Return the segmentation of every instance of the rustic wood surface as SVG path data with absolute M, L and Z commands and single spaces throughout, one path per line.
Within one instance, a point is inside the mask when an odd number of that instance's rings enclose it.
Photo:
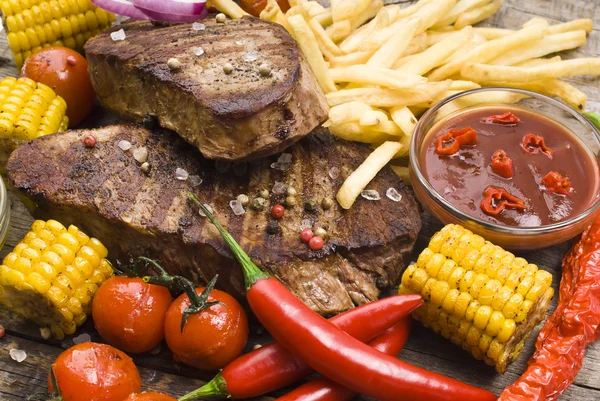
M 45 389 L 47 372 L 52 362 L 62 350 L 73 345 L 73 336 L 61 341 L 43 341 L 37 327 L 22 320 L 4 309 L 0 309 L 0 323 L 6 328 L 7 334 L 0 341 L 0 400 L 7 401 L 23 400 L 28 395 Z M 399 357 L 408 362 L 490 390 L 498 394 L 522 373 L 532 352 L 534 339 L 530 339 L 521 356 L 504 375 L 497 374 L 493 369 L 475 360 L 467 353 L 415 323 L 409 341 Z M 578 18 L 593 18 L 596 27 L 583 48 L 562 54 L 565 58 L 586 56 L 600 57 L 600 0 L 506 0 L 498 13 L 482 25 L 510 28 L 517 28 L 533 16 L 542 16 L 554 24 Z M 145 389 L 159 390 L 179 396 L 201 385 L 210 375 L 174 363 L 168 350 L 163 349 L 156 355 L 147 354 L 134 357 L 140 369 Z M 583 367 L 572 386 L 562 395 L 561 400 L 585 401 L 600 400 L 600 343 L 589 348 Z M 11 228 L 5 248 L 0 253 L 1 258 L 16 244 L 28 229 L 32 219 L 22 204 L 11 194 Z M 566 243 L 551 248 L 521 255 L 554 273 L 554 286 L 559 284 L 561 259 L 571 244 Z M 586 77 L 571 80 L 581 89 L 586 92 L 589 98 L 587 110 L 600 110 L 600 80 Z M 4 36 L 0 35 L 0 77 L 16 75 L 16 69 Z M 426 246 L 427 239 L 441 225 L 425 214 L 424 226 L 415 250 L 419 251 Z M 268 335 L 260 332 L 260 328 L 255 328 L 247 349 L 269 340 Z M 15 348 L 25 350 L 28 355 L 25 361 L 18 363 L 10 358 L 9 350 Z M 87 332 L 93 340 L 101 341 L 90 322 L 77 332 L 76 337 Z M 102 115 L 100 121 L 107 122 L 113 118 Z M 99 119 L 93 119 L 87 123 L 93 125 L 98 124 Z M 551 307 L 551 311 L 556 307 L 556 298 Z M 270 396 L 256 400 L 271 400 Z M 367 400 L 364 396 L 356 400 Z

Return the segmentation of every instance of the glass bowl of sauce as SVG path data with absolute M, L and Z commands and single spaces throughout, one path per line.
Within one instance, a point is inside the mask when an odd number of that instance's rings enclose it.
M 525 250 L 547 247 L 570 239 L 584 230 L 600 212 L 600 133 L 577 111 L 556 100 L 540 94 L 524 90 L 505 88 L 481 88 L 454 95 L 437 104 L 420 119 L 411 142 L 411 180 L 416 194 L 425 208 L 445 223 L 459 223 L 491 241 L 507 248 Z

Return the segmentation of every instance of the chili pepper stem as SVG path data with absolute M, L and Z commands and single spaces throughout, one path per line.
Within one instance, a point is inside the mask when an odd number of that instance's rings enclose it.
M 596 128 L 600 130 L 600 113 L 596 112 L 584 112 L 583 114 Z
M 222 373 L 218 373 L 213 379 L 201 387 L 189 393 L 184 395 L 177 400 L 180 401 L 191 401 L 206 397 L 230 397 L 227 387 L 225 379 L 222 377 Z
M 241 264 L 244 275 L 246 289 L 248 289 L 255 283 L 261 279 L 269 278 L 269 275 L 262 271 L 250 258 L 241 248 L 234 238 L 227 232 L 208 209 L 191 193 L 188 194 L 189 199 L 195 203 L 203 212 L 207 216 L 211 222 L 216 227 L 236 258 Z

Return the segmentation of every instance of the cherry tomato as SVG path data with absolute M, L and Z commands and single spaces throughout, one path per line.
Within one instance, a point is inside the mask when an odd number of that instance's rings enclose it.
M 267 5 L 267 0 L 240 0 L 240 6 L 247 12 L 256 17 L 259 17 L 261 12 Z M 289 10 L 290 6 L 287 0 L 276 0 L 283 13 Z
M 177 399 L 162 393 L 152 392 L 144 392 L 142 393 L 132 394 L 122 401 L 177 401 Z
M 64 99 L 67 104 L 67 109 L 66 113 L 70 121 L 70 127 L 74 127 L 81 123 L 90 112 L 93 106 L 95 98 L 95 93 L 87 72 L 87 62 L 84 57 L 74 50 L 63 47 L 50 47 L 41 50 L 27 58 L 22 68 L 21 75 L 51 87 L 56 93 Z
M 164 338 L 164 328 L 165 316 L 172 301 L 171 294 L 167 288 L 156 285 L 144 283 L 141 278 L 130 278 L 118 276 L 113 276 L 104 282 L 98 290 L 93 300 L 92 309 L 93 320 L 96 328 L 104 340 L 116 347 L 127 352 L 138 353 L 147 352 L 158 346 Z
M 216 370 L 224 367 L 241 353 L 246 343 L 248 335 L 248 323 L 246 314 L 240 304 L 231 295 L 213 288 L 208 298 L 208 302 L 219 301 L 223 304 L 213 305 L 199 313 L 188 316 L 182 332 L 181 327 L 183 311 L 191 304 L 187 294 L 180 295 L 172 304 L 167 313 L 165 323 L 165 338 L 168 346 L 172 352 L 175 360 L 200 369 L 209 370 Z M 204 288 L 196 288 L 196 293 L 201 294 Z
M 61 353 L 52 366 L 63 401 L 123 401 L 129 394 L 140 392 L 141 386 L 140 375 L 131 358 L 121 351 L 109 345 L 90 342 L 86 342 L 74 346 Z M 54 391 L 49 374 L 48 387 L 50 392 Z

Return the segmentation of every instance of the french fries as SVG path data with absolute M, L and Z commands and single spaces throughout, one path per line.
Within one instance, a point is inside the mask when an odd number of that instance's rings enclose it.
M 529 19 L 520 30 L 471 26 L 497 13 L 504 0 L 420 0 L 406 7 L 398 4 L 384 6 L 383 0 L 332 0 L 327 8 L 313 0 L 289 0 L 291 9 L 284 14 L 274 0 L 267 0 L 267 6 L 260 17 L 281 24 L 295 37 L 325 95 L 330 108 L 328 120 L 323 124 L 333 134 L 344 139 L 370 144 L 374 151 L 355 172 L 349 176 L 336 196 L 342 207 L 349 208 L 374 176 L 391 160 L 409 155 L 411 136 L 417 125 L 417 118 L 433 105 L 451 95 L 483 86 L 504 86 L 535 91 L 559 98 L 576 109 L 583 110 L 587 99 L 585 93 L 559 78 L 577 75 L 600 75 L 600 59 L 562 60 L 560 56 L 548 58 L 553 53 L 576 48 L 586 44 L 587 34 L 592 31 L 592 19 L 583 19 L 551 25 L 544 18 L 536 17 Z M 436 120 L 465 108 L 485 104 L 517 103 L 527 95 L 497 91 L 465 95 L 438 110 Z M 231 0 L 217 0 L 214 5 L 231 16 L 240 17 Z M 391 166 L 401 178 L 408 181 L 408 168 Z
M 245 15 L 250 15 L 242 9 L 238 4 L 231 0 L 211 0 L 212 5 L 220 11 L 228 16 L 233 19 L 237 19 L 241 18 Z

